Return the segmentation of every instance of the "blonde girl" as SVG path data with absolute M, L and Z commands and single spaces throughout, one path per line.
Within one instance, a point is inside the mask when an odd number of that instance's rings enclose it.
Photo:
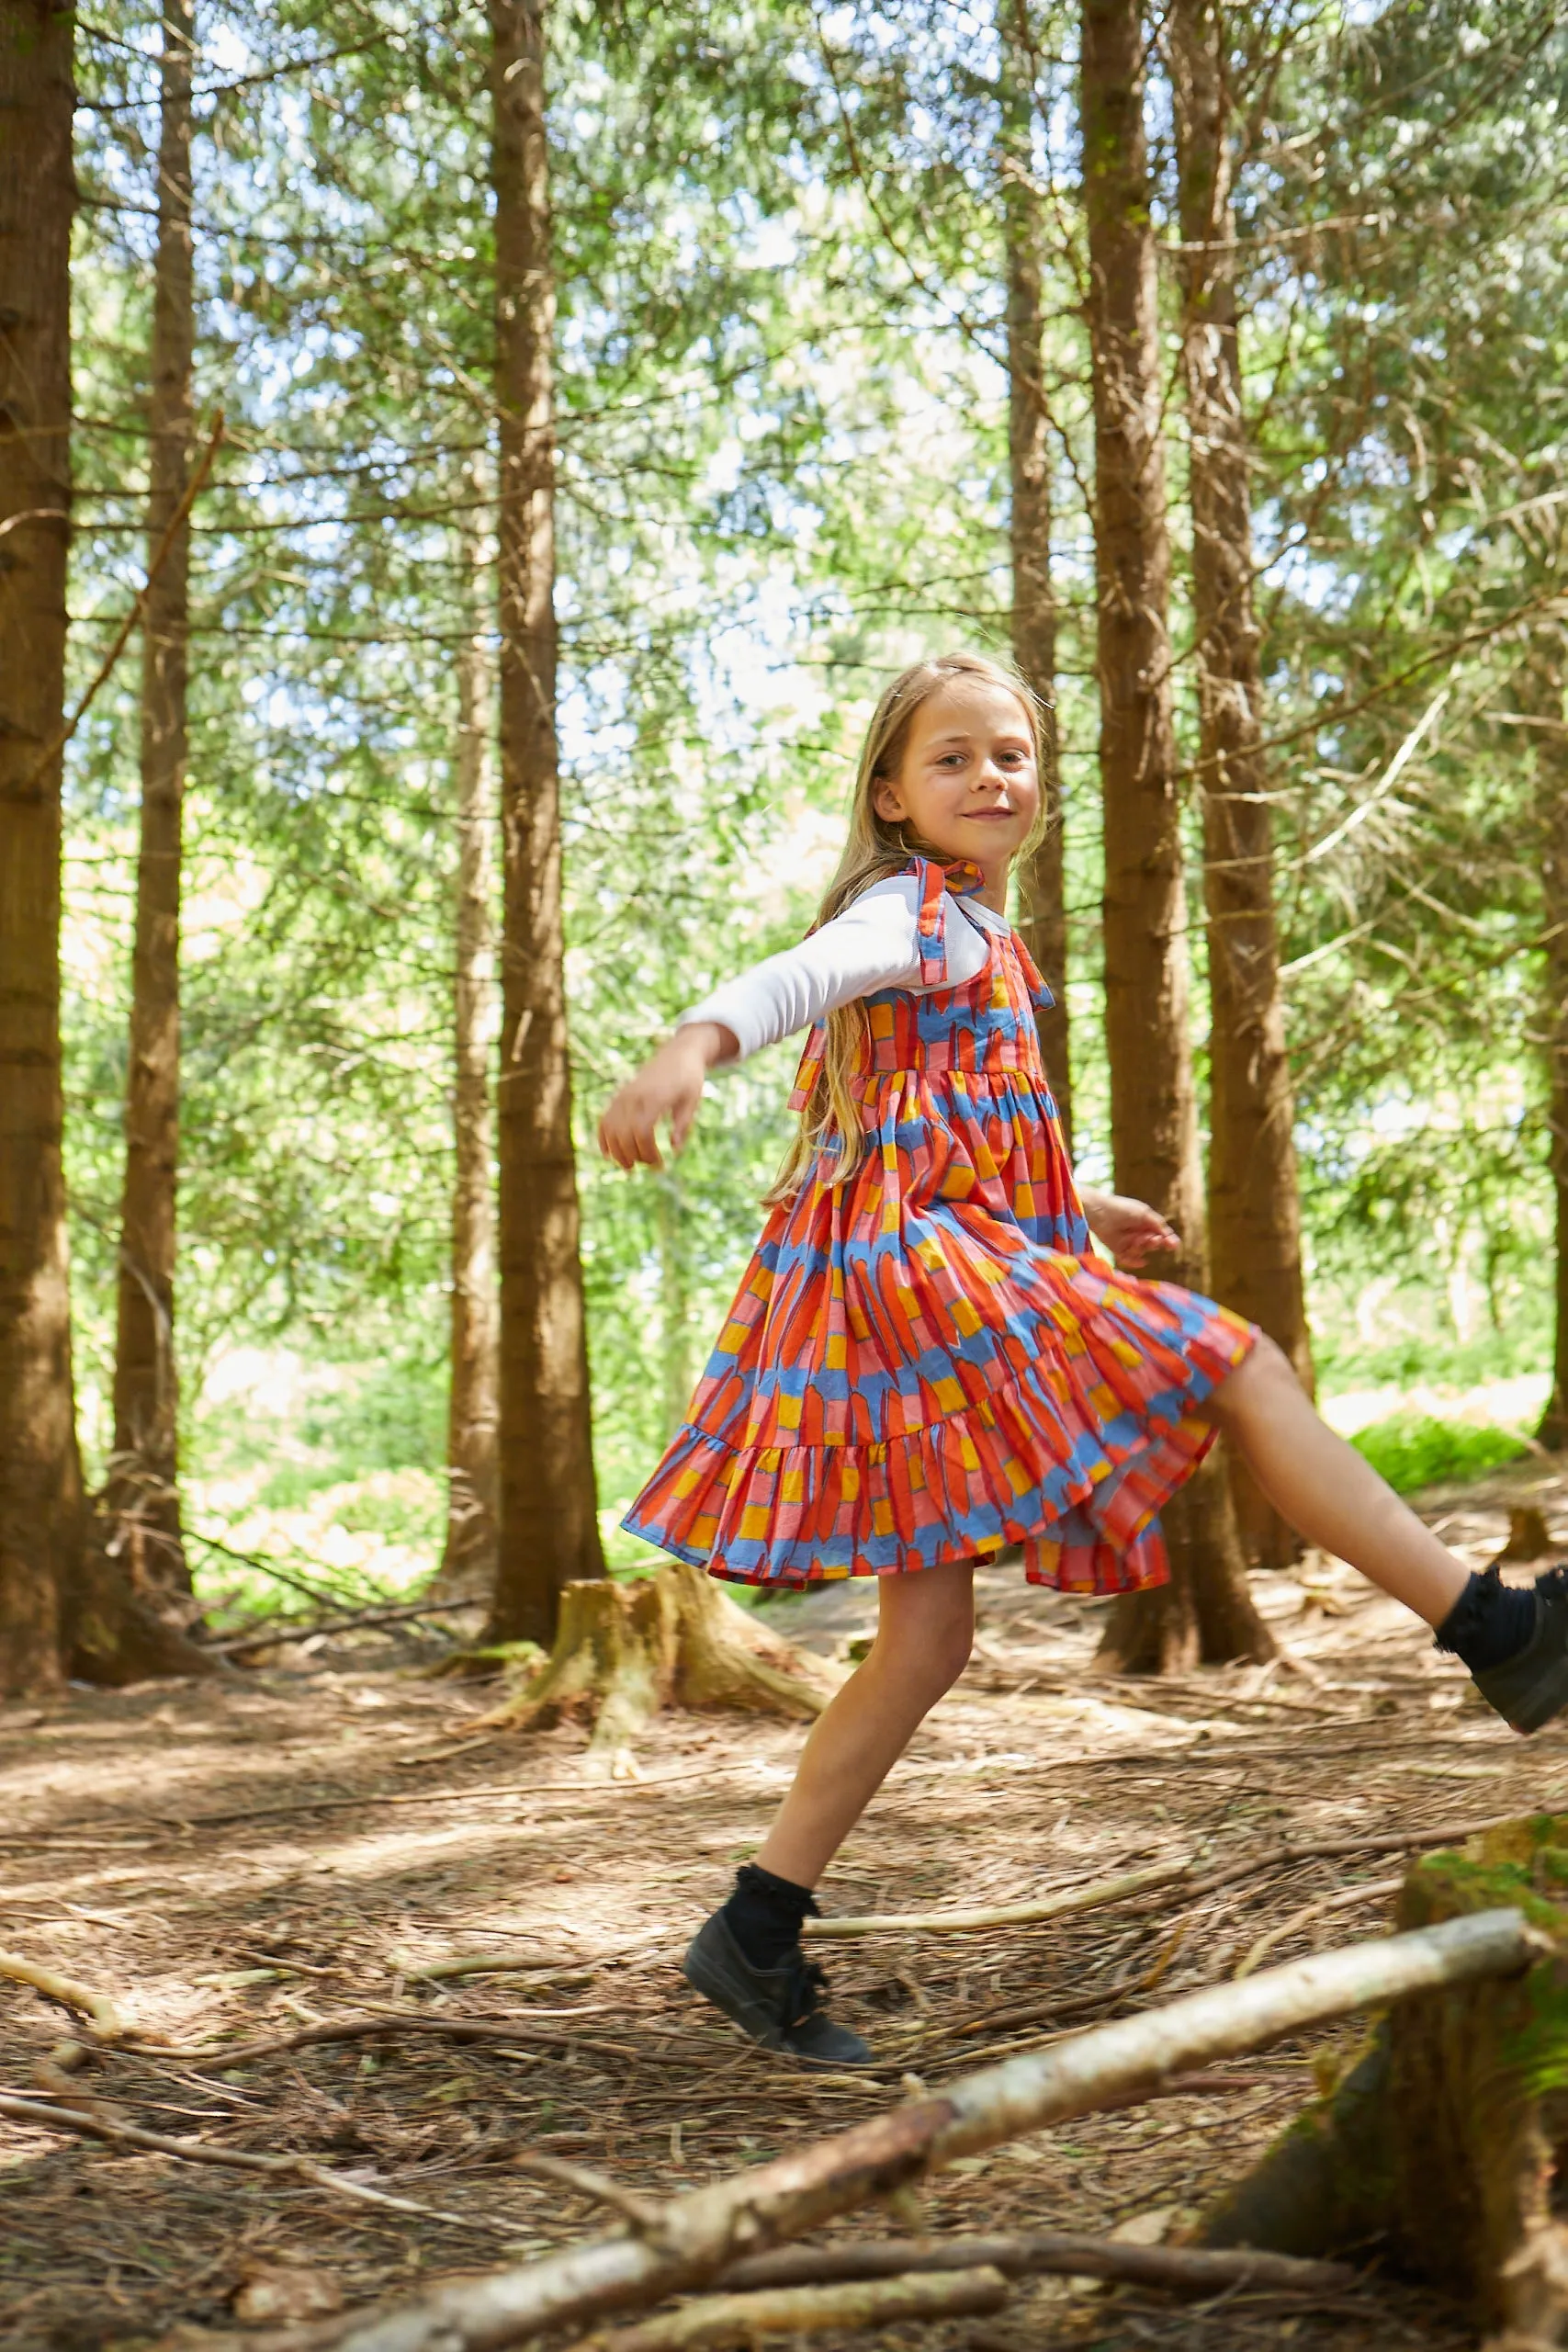
M 1010 870 L 1041 823 L 1041 740 L 1032 700 L 1013 673 L 985 658 L 958 652 L 913 665 L 882 694 L 859 765 L 847 850 L 809 937 L 728 983 L 694 1009 L 604 1114 L 600 1146 L 622 1168 L 660 1164 L 660 1126 L 678 1151 L 693 1125 L 708 1073 L 797 1030 L 809 1033 L 793 1102 L 801 1122 L 760 1241 L 681 1430 L 626 1520 L 634 1532 L 721 1577 L 783 1589 L 867 1574 L 880 1578 L 877 1635 L 869 1655 L 817 1722 L 764 1845 L 686 1953 L 686 1977 L 758 2042 L 819 2065 L 869 2063 L 866 2042 L 825 2012 L 825 1982 L 799 1944 L 819 1878 L 920 1724 L 970 1657 L 975 1563 L 1018 1545 L 1030 1581 L 1093 1595 L 1145 1589 L 1168 1574 L 1156 1514 L 1223 1429 L 1284 1518 L 1422 1617 L 1517 1729 L 1534 1730 L 1568 1702 L 1568 1600 L 1555 1574 L 1529 1591 L 1471 1575 L 1316 1414 L 1282 1354 L 1263 1334 L 1202 1296 L 1134 1272 L 1178 1238 L 1147 1204 L 1074 1186 L 1039 1054 L 1034 1014 L 1043 986 L 1005 914 Z

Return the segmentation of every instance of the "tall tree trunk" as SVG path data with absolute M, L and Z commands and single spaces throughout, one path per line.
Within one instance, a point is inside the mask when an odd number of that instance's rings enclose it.
M 500 1545 L 493 1616 L 495 1636 L 552 1642 L 562 1585 L 604 1573 L 595 1495 L 565 998 L 558 749 L 555 725 L 553 282 L 544 79 L 545 0 L 491 0 L 497 386 L 500 429 L 501 768 L 504 841 L 502 1068 L 500 1083 L 501 1385 Z
M 177 1470 L 178 1392 L 174 1341 L 180 1069 L 179 927 L 182 878 L 182 809 L 186 758 L 189 522 L 182 521 L 150 586 L 144 620 L 141 752 L 141 811 L 113 1396 L 114 1451 L 105 1496 L 112 1543 L 135 1588 L 192 1589 L 181 1533 Z M 149 566 L 184 495 L 190 460 L 194 333 L 191 146 L 194 0 L 164 0 L 157 241 L 151 358 Z
M 457 817 L 458 847 L 456 923 L 454 1125 L 456 1163 L 452 1212 L 451 1371 L 447 1454 L 448 1526 L 438 1583 L 444 1592 L 489 1593 L 494 1589 L 497 1546 L 500 1307 L 496 1283 L 496 1234 L 490 1066 L 495 1034 L 491 1017 L 493 958 L 491 759 L 491 676 L 484 639 L 477 631 L 462 645 L 457 662 Z M 465 593 L 476 576 L 477 550 L 472 535 L 465 532 L 462 548 Z
M 1148 1201 L 1175 1225 L 1185 1245 L 1174 1277 L 1200 1287 L 1205 1280 L 1202 1185 L 1189 1022 L 1187 917 L 1171 693 L 1168 607 L 1169 576 L 1156 272 L 1143 117 L 1144 31 L 1138 0 L 1083 0 L 1081 74 L 1082 134 L 1090 278 L 1089 303 L 1096 448 L 1095 524 L 1105 876 L 1103 918 L 1112 1153 L 1117 1187 Z M 1173 1569 L 1169 1585 L 1118 1602 L 1101 1646 L 1101 1662 L 1131 1671 L 1160 1671 L 1203 1658 L 1270 1656 L 1274 1645 L 1252 1606 L 1224 1474 L 1211 1459 L 1163 1514 Z
M 1046 761 L 1042 779 L 1046 830 L 1020 874 L 1020 928 L 1055 1002 L 1036 1016 L 1041 1047 L 1070 1154 L 1072 1109 L 1067 998 L 1063 821 L 1055 692 L 1055 609 L 1051 576 L 1051 481 L 1049 434 L 1043 383 L 1042 209 L 1033 177 L 1036 59 L 1027 0 L 998 0 L 1001 132 L 999 153 L 1005 243 L 1009 378 L 1010 530 L 1012 583 L 1011 639 L 1014 661 L 1044 713 Z
M 1555 1207 L 1554 1323 L 1551 1390 L 1537 1436 L 1540 1443 L 1555 1451 L 1568 1449 L 1568 723 L 1564 711 L 1564 666 L 1562 632 L 1539 630 L 1525 684 L 1528 711 L 1539 723 L 1533 729 L 1540 837 L 1543 912 L 1546 935 L 1543 1040 L 1546 1067 L 1551 1172 Z
M 1283 1350 L 1310 1392 L 1314 1375 L 1304 1303 L 1292 1093 L 1279 967 L 1267 768 L 1261 747 L 1263 696 L 1254 601 L 1248 456 L 1237 338 L 1231 157 L 1219 19 L 1213 0 L 1175 0 L 1168 32 L 1176 120 L 1184 285 L 1183 346 L 1190 439 L 1193 605 L 1197 636 L 1201 795 L 1211 1011 L 1211 1135 L 1208 1198 L 1212 1278 L 1218 1299 L 1261 1327 Z M 1231 1462 L 1232 1485 L 1246 1551 L 1262 1566 L 1284 1566 L 1300 1555 L 1300 1539 L 1272 1508 L 1242 1462 Z
M 73 1412 L 63 1173 L 59 969 L 62 759 L 58 748 L 63 713 L 70 486 L 69 247 L 75 197 L 73 153 L 73 13 L 52 0 L 0 0 L 0 1692 L 49 1687 L 62 1673 L 62 1611 L 81 1555 L 84 1515 Z

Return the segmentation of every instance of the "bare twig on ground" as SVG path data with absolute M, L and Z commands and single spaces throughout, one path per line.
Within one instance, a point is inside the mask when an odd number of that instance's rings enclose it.
M 406 2033 L 436 2035 L 456 2041 L 533 2041 L 545 2045 L 632 2059 L 643 2054 L 626 2043 L 576 2035 L 522 2014 L 506 2019 L 426 2016 L 389 2009 L 308 2025 L 289 2033 L 240 2044 L 152 2045 L 161 2055 L 186 2061 L 220 2061 L 226 2068 L 306 2047 Z
M 117 2043 L 130 2031 L 108 1996 L 39 1965 L 16 1953 L 0 1951 L 0 1975 L 32 1987 L 45 1997 L 89 2019 L 97 2036 L 106 2043 Z
M 876 1915 L 807 1920 L 805 1932 L 814 1940 L 852 1939 L 888 1933 L 953 1934 L 1009 1926 L 1032 1925 L 1076 1912 L 1112 1904 L 1190 1878 L 1196 1866 L 1194 1858 L 1163 1862 L 1089 1883 L 1032 1902 L 977 1909 L 945 1912 Z
M 516 2232 L 488 2218 L 456 2215 L 352 2181 L 300 2155 L 277 2156 L 226 2148 L 152 2132 L 108 2119 L 86 2109 L 0 2095 L 0 2115 L 39 2128 L 73 2132 L 140 2152 L 162 2154 L 187 2162 L 308 2182 L 331 2193 L 363 2203 L 496 2236 L 514 2236 Z
M 1183 1893 L 1196 1900 L 1255 1875 L 1285 1871 L 1305 1860 L 1410 1851 L 1458 1843 L 1514 1816 L 1506 1814 L 1463 1824 L 1448 1823 L 1433 1828 L 1347 1836 L 1277 1846 L 1263 1852 L 1255 1851 L 1196 1877 L 1196 1860 L 1168 1863 L 1090 1882 L 1032 1904 L 997 1907 L 988 1911 L 869 1916 L 860 1918 L 807 1922 L 807 1932 L 814 1937 L 857 1937 L 883 1932 L 960 1932 L 1006 1925 L 1035 1924 L 1066 1913 L 1107 1905 L 1168 1885 L 1182 1884 Z M 944 2030 L 954 2038 L 1055 2015 L 1070 2016 L 1073 2008 L 1046 2002 L 988 2012 Z
M 1009 2297 L 1008 2283 L 998 2269 L 982 2267 L 933 2275 L 864 2278 L 827 2286 L 780 2287 L 758 2293 L 723 2294 L 699 2299 L 671 2313 L 585 2338 L 570 2352 L 723 2352 L 723 2347 L 748 2346 L 764 2335 L 805 2335 L 840 2328 L 867 2330 L 912 2320 L 991 2313 L 1002 2308 Z
M 1255 2049 L 1313 2024 L 1434 1987 L 1520 1971 L 1541 1946 L 1519 1911 L 1506 1908 L 1299 1961 L 1010 2059 L 848 2131 L 668 2202 L 656 2237 L 621 2235 L 577 2244 L 532 2264 L 441 2287 L 377 2315 L 355 2314 L 275 2339 L 276 2352 L 492 2352 L 567 2322 L 581 2323 L 706 2282 L 733 2260 L 794 2236 L 967 2155 L 1145 2092 L 1180 2071 Z
M 1329 2291 L 1350 2286 L 1356 2274 L 1348 2266 L 1241 2249 L 1221 2251 L 1131 2245 L 1077 2233 L 1047 2232 L 990 2235 L 931 2236 L 787 2247 L 731 2265 L 716 2282 L 728 2289 L 755 2289 L 853 2278 L 865 2278 L 925 2270 L 988 2266 L 1010 2277 L 1050 2274 L 1102 2278 L 1204 2294 L 1239 2286 Z
M 1374 1882 L 1364 1882 L 1336 1890 L 1300 1908 L 1256 1940 L 1233 1973 L 1238 1981 L 1253 1973 L 1270 1951 L 1296 1930 L 1333 1910 L 1396 1893 L 1404 1883 L 1400 1876 Z
M 629 2190 L 600 2172 L 558 2157 L 533 2150 L 516 2154 L 509 2159 L 512 2168 L 551 2182 L 624 2213 L 640 2231 L 658 2231 L 662 2216 L 663 2203 Z

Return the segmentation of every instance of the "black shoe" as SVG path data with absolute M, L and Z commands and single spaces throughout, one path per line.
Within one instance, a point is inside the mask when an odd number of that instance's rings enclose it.
M 1540 1729 L 1568 1704 L 1568 1567 L 1557 1566 L 1540 1577 L 1534 1587 L 1536 1611 L 1534 1632 L 1523 1649 L 1502 1664 L 1475 1672 L 1472 1679 L 1481 1696 L 1519 1733 L 1528 1735 Z
M 789 2053 L 816 2067 L 861 2067 L 874 2062 L 871 2048 L 860 2036 L 830 2020 L 820 2005 L 828 1988 L 823 1971 L 796 1950 L 776 1969 L 761 1970 L 749 1962 L 720 1912 L 709 1917 L 689 1946 L 682 1965 L 687 1982 L 739 2025 L 750 2039 L 768 2050 Z

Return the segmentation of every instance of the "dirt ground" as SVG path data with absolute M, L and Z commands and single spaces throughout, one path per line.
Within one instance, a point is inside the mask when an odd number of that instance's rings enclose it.
M 1196 1905 L 1175 1892 L 1035 1928 L 942 1938 L 889 1937 L 828 1949 L 837 2011 L 873 2038 L 881 2062 L 871 2076 L 814 2075 L 754 2052 L 685 1990 L 674 1969 L 686 1938 L 762 1837 L 801 1734 L 755 1717 L 670 1715 L 642 1742 L 636 1781 L 591 1780 L 578 1731 L 461 1743 L 487 1691 L 411 1678 L 424 1638 L 398 1629 L 289 1652 L 229 1682 L 163 1684 L 0 1714 L 0 1946 L 109 1994 L 128 2020 L 185 2047 L 271 2038 L 380 2002 L 406 2022 L 389 2038 L 256 2056 L 110 2054 L 73 2078 L 122 2122 L 241 2152 L 308 2154 L 348 2182 L 427 2209 L 412 2215 L 306 2182 L 120 2150 L 0 2120 L 0 2341 L 9 2352 L 192 2344 L 292 2299 L 301 2311 L 395 2292 L 434 2274 L 523 2257 L 608 2225 L 578 2192 L 519 2172 L 520 2153 L 547 2151 L 659 2195 L 679 2191 L 882 2109 L 909 2075 L 932 2085 L 1003 2052 L 1225 1978 L 1267 1934 L 1277 1960 L 1385 1929 L 1395 1864 L 1282 1861 Z M 1274 1840 L 1477 1820 L 1568 1802 L 1568 1731 L 1519 1742 L 1468 1697 L 1465 1678 L 1411 1623 L 1335 1563 L 1256 1580 L 1285 1661 L 1161 1684 L 1086 1680 L 1100 1611 L 1030 1589 L 1006 1566 L 987 1576 L 976 1657 L 830 1874 L 824 1907 L 840 1912 L 1015 1902 L 1138 1860 L 1252 1851 Z M 924 2227 L 1063 2228 L 1175 2238 L 1308 2098 L 1327 2035 L 1234 2064 L 1229 2086 L 1077 2122 L 954 2168 L 924 2193 Z M 1462 2313 L 1372 2267 L 1334 2301 L 1233 2293 L 1203 2306 L 1059 2279 L 1021 2288 L 1000 2320 L 888 2329 L 878 2341 L 931 2346 L 1170 2346 L 1229 2352 L 1261 2345 L 1450 2347 L 1475 2340 Z M 1431 1521 L 1482 1566 L 1500 1549 L 1509 1501 L 1536 1499 L 1568 1549 L 1568 1487 L 1536 1464 L 1422 1501 Z M 36 2097 L 69 2021 L 34 1993 L 0 1980 L 0 2085 Z M 779 1605 L 771 1621 L 830 1653 L 871 1622 L 875 1591 L 859 1585 Z M 409 2025 L 495 2019 L 506 2031 L 479 2044 Z M 487 1957 L 507 1973 L 440 1974 L 443 1964 Z M 839 2225 L 852 2234 L 905 2226 L 874 2212 Z

